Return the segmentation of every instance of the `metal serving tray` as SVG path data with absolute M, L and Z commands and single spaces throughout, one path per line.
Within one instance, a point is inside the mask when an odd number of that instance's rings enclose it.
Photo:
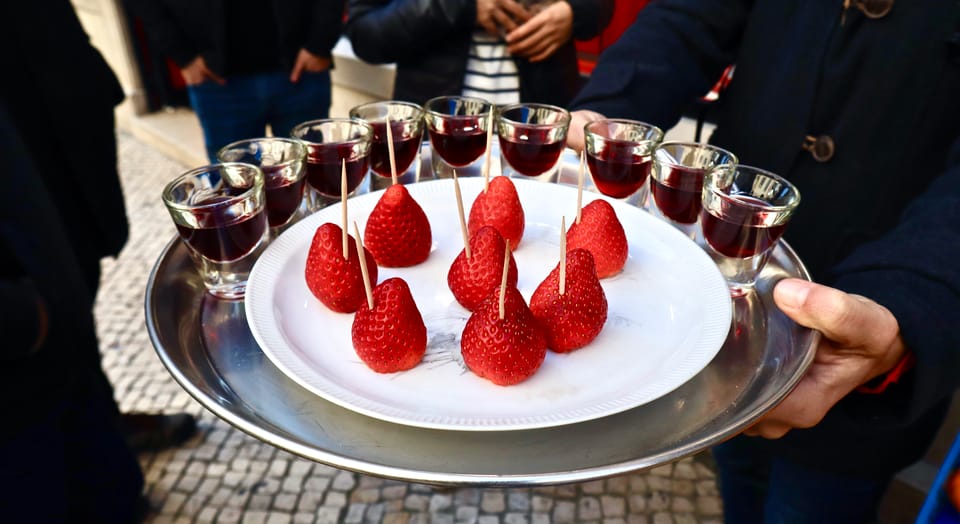
M 258 347 L 248 327 L 242 301 L 221 301 L 207 295 L 183 244 L 175 237 L 161 254 L 149 278 L 145 303 L 147 328 L 160 359 L 185 390 L 220 418 L 254 437 L 311 460 L 367 474 L 413 482 L 461 486 L 515 487 L 581 482 L 645 469 L 695 454 L 744 430 L 791 392 L 811 361 L 820 334 L 794 324 L 774 306 L 771 295 L 774 282 L 786 276 L 810 278 L 801 261 L 784 241 L 779 243 L 758 282 L 757 293 L 734 301 L 731 331 L 720 352 L 704 370 L 670 394 L 634 409 L 592 421 L 543 429 L 496 432 L 469 432 L 426 429 L 385 422 L 337 406 L 305 390 L 277 369 Z M 423 170 L 429 170 L 429 150 L 425 148 Z

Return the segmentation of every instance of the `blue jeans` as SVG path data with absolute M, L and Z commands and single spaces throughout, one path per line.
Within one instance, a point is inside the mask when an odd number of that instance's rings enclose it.
M 216 161 L 216 155 L 220 148 L 234 141 L 266 136 L 266 125 L 270 126 L 274 136 L 289 136 L 292 128 L 302 122 L 328 117 L 331 100 L 331 85 L 329 70 L 321 73 L 304 72 L 297 84 L 289 82 L 289 72 L 279 72 L 229 77 L 224 86 L 211 81 L 188 87 L 190 102 L 200 121 L 203 130 L 207 154 L 212 163 Z
M 806 468 L 776 455 L 771 451 L 770 442 L 759 438 L 740 436 L 713 448 L 713 454 L 718 466 L 718 481 L 724 508 L 724 522 L 732 524 L 756 523 L 775 524 L 852 524 L 876 522 L 878 505 L 891 479 L 868 479 L 838 475 Z

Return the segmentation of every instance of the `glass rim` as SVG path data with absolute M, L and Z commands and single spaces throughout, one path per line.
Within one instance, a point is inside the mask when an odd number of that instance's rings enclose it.
M 292 138 L 300 141 L 308 145 L 322 145 L 325 143 L 312 141 L 296 135 L 299 131 L 308 130 L 327 124 L 348 124 L 362 128 L 364 132 L 363 136 L 352 138 L 337 142 L 341 144 L 352 143 L 361 141 L 366 138 L 372 140 L 374 132 L 372 126 L 367 122 L 360 119 L 345 117 L 333 117 L 329 118 L 312 120 L 300 123 L 293 128 L 290 133 Z
M 265 182 L 263 172 L 261 168 L 253 164 L 241 162 L 223 162 L 201 166 L 191 169 L 178 175 L 165 186 L 162 193 L 162 199 L 168 208 L 184 211 L 197 210 L 208 210 L 220 207 L 227 207 L 248 199 L 257 192 L 263 192 Z M 174 189 L 187 178 L 196 176 L 200 174 L 224 169 L 225 168 L 237 168 L 253 171 L 254 179 L 253 184 L 241 193 L 237 195 L 227 197 L 223 200 L 207 204 L 191 205 L 174 201 L 172 194 Z
M 489 108 L 496 108 L 495 104 L 488 100 L 480 97 L 457 95 L 443 95 L 428 99 L 423 105 L 422 108 L 425 114 L 435 115 L 442 117 L 480 117 L 489 115 L 489 110 L 473 115 L 457 115 L 446 113 L 442 113 L 429 108 L 434 102 L 438 102 L 442 100 L 461 100 L 472 101 L 489 106 Z
M 661 150 L 665 150 L 671 147 L 680 147 L 684 148 L 706 150 L 727 155 L 733 161 L 716 165 L 713 169 L 722 165 L 728 165 L 735 164 L 739 165 L 739 158 L 729 150 L 707 143 L 691 141 L 673 140 L 661 142 L 654 151 L 654 161 L 660 161 L 656 154 Z M 670 165 L 682 165 L 676 162 L 670 162 Z
M 595 120 L 585 123 L 583 127 L 584 137 L 588 135 L 596 136 L 605 141 L 625 144 L 632 143 L 643 143 L 654 142 L 660 145 L 665 135 L 664 131 L 658 126 L 637 120 L 620 118 L 604 118 Z M 608 124 L 610 123 L 625 124 L 645 128 L 655 133 L 655 137 L 647 138 L 637 141 L 607 137 L 590 130 L 590 126 L 597 124 Z
M 418 104 L 411 102 L 396 100 L 384 100 L 380 101 L 368 102 L 356 105 L 350 108 L 348 115 L 352 118 L 361 118 L 354 115 L 354 112 L 365 108 L 383 106 L 389 107 L 394 106 L 409 107 L 418 111 L 422 115 L 425 111 L 424 107 Z
M 290 137 L 261 137 L 235 141 L 224 146 L 219 149 L 216 156 L 219 163 L 248 163 L 250 162 L 230 161 L 225 160 L 221 157 L 226 151 L 239 148 L 245 145 L 260 143 L 270 143 L 270 142 L 287 144 L 296 148 L 299 152 L 298 158 L 294 158 L 280 162 L 269 164 L 269 167 L 286 167 L 298 161 L 305 161 L 308 151 L 304 140 Z
M 526 126 L 533 128 L 553 128 L 559 125 L 569 126 L 572 118 L 570 112 L 565 108 L 555 105 L 543 103 L 525 102 L 520 102 L 501 106 L 496 108 L 496 115 L 498 119 L 508 122 L 512 125 Z M 563 120 L 552 124 L 521 122 L 504 116 L 504 113 L 519 108 L 531 108 L 548 109 L 563 115 Z
M 753 166 L 741 164 L 721 164 L 708 171 L 704 178 L 703 190 L 715 195 L 725 202 L 752 209 L 776 212 L 791 211 L 797 207 L 801 200 L 801 194 L 795 185 L 782 176 L 767 170 Z M 768 203 L 746 202 L 720 190 L 711 182 L 718 176 L 734 170 L 746 170 L 772 179 L 789 188 L 795 197 L 792 201 L 782 205 Z

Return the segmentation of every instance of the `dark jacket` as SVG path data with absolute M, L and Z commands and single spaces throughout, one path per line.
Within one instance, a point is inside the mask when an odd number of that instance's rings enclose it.
M 573 104 L 573 109 L 591 109 L 609 116 L 637 118 L 669 129 L 677 120 L 683 107 L 707 91 L 728 64 L 737 64 L 733 80 L 722 96 L 712 142 L 734 152 L 743 162 L 786 175 L 798 186 L 803 200 L 784 236 L 821 282 L 874 299 L 895 313 L 906 345 L 917 357 L 917 364 L 904 381 L 875 396 L 853 393 L 839 403 L 815 429 L 795 430 L 768 445 L 810 466 L 859 474 L 890 474 L 920 457 L 942 418 L 943 409 L 960 381 L 960 185 L 960 5 L 955 0 L 897 2 L 887 17 L 872 21 L 852 6 L 841 25 L 841 2 L 830 0 L 797 0 L 762 2 L 718 0 L 666 0 L 649 4 L 622 38 L 602 55 L 590 81 Z M 836 143 L 836 154 L 828 162 L 819 162 L 800 147 L 806 136 L 830 135 Z
M 1 439 L 50 412 L 51 407 L 76 392 L 80 383 L 93 384 L 102 379 L 92 307 L 95 293 L 88 276 L 98 274 L 101 257 L 118 254 L 127 239 L 128 227 L 116 164 L 113 110 L 123 98 L 122 88 L 101 55 L 92 46 L 68 0 L 36 2 L 16 2 L 9 5 L 6 14 L 23 23 L 11 24 L 0 36 L 3 48 L 18 51 L 0 55 L 0 68 L 14 81 L 0 82 L 0 155 L 6 164 L 0 175 L 0 193 L 8 197 L 0 210 L 0 341 L 0 395 L 14 400 L 8 404 Z M 31 353 L 41 325 L 38 302 L 45 304 L 49 324 L 45 343 Z
M 226 21 L 230 0 L 130 0 L 132 14 L 140 18 L 151 40 L 161 55 L 168 56 L 182 68 L 199 56 L 203 56 L 207 66 L 218 75 L 228 75 Z M 344 5 L 344 0 L 274 0 L 265 2 L 271 5 L 271 10 L 262 16 L 272 16 L 277 29 L 280 64 L 286 69 L 292 69 L 299 51 L 303 48 L 320 57 L 331 57 L 331 52 L 341 34 Z M 256 39 L 258 35 L 254 34 L 249 37 Z
M 394 99 L 422 104 L 431 97 L 461 94 L 470 42 L 476 26 L 476 5 L 474 1 L 456 0 L 349 0 L 346 32 L 358 57 L 369 63 L 396 63 L 396 78 L 394 88 Z M 570 40 L 545 61 L 532 63 L 520 58 L 516 59 L 520 80 L 520 101 L 548 103 L 564 106 L 571 100 L 581 85 L 574 42 Z M 612 15 L 612 0 L 566 0 L 573 8 L 573 39 L 580 40 L 592 38 L 606 27 Z

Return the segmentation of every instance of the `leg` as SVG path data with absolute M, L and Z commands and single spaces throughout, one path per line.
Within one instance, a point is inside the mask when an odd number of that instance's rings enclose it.
M 878 505 L 891 479 L 868 479 L 844 476 L 808 469 L 784 459 L 774 459 L 771 474 L 771 487 L 764 513 L 767 524 L 866 524 L 876 522 Z
M 254 77 L 246 77 L 227 78 L 227 83 L 222 86 L 210 81 L 188 88 L 191 104 L 199 119 L 203 129 L 207 155 L 211 162 L 216 162 L 216 154 L 223 146 L 238 140 L 264 136 L 266 123 L 261 105 L 258 101 Z
M 718 467 L 718 484 L 723 503 L 724 522 L 732 523 L 761 523 L 771 469 L 771 458 L 765 444 L 761 439 L 739 436 L 712 448 L 712 452 Z
M 329 71 L 318 73 L 304 73 L 297 84 L 290 83 L 286 74 L 265 75 L 269 104 L 268 120 L 274 136 L 290 137 L 290 132 L 296 125 L 304 122 L 328 117 L 331 103 L 331 85 Z
M 100 396 L 94 393 L 78 392 L 77 396 L 69 402 L 71 408 L 65 417 L 66 457 L 66 466 L 71 514 L 77 522 L 125 523 L 134 522 L 138 512 L 144 480 L 138 461 L 126 443 L 108 406 Z

